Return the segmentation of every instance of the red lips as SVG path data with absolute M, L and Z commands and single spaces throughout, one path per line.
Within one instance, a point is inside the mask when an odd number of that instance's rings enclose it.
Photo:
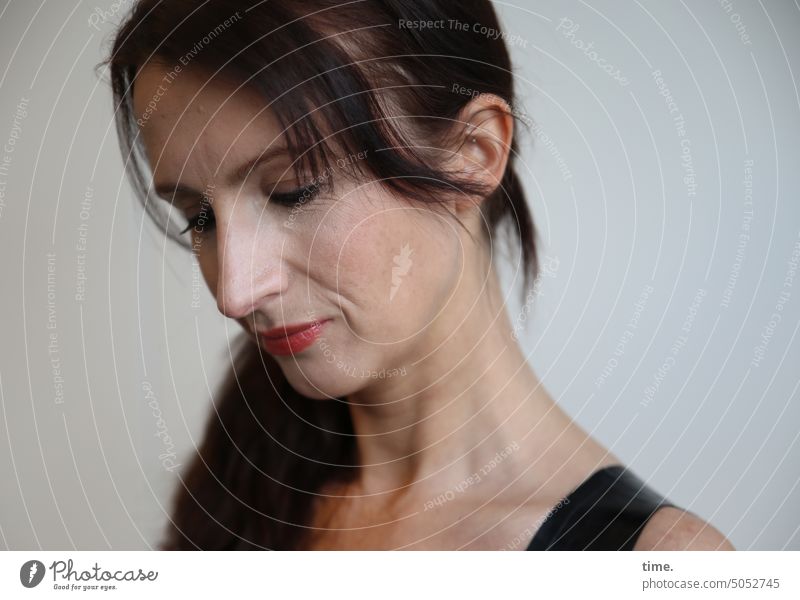
M 257 333 L 265 349 L 271 354 L 280 355 L 296 354 L 310 346 L 319 335 L 323 327 L 331 319 L 316 321 L 280 327 Z

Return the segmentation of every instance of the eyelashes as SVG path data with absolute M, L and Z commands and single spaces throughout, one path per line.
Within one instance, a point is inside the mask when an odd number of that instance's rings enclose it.
M 269 200 L 282 206 L 287 207 L 299 206 L 308 202 L 314 198 L 320 189 L 319 183 L 315 182 L 286 193 L 275 193 L 270 196 Z
M 214 220 L 213 213 L 210 211 L 206 213 L 206 217 L 202 219 L 200 215 L 188 219 L 187 226 L 179 233 L 182 235 L 186 233 L 190 230 L 195 229 L 197 233 L 202 234 L 206 232 L 206 229 L 213 229 L 215 221 Z M 201 219 L 203 221 L 202 226 L 200 223 Z
M 315 182 L 288 192 L 278 193 L 274 193 L 269 197 L 269 201 L 284 207 L 293 207 L 300 206 L 309 202 L 318 194 L 321 186 Z M 182 235 L 193 229 L 201 235 L 214 228 L 215 221 L 212 208 L 202 210 L 195 216 L 188 218 L 187 225 L 180 233 Z
M 196 215 L 188 219 L 187 227 L 180 232 L 180 236 L 194 228 L 199 234 L 204 234 L 206 227 L 212 229 L 215 221 L 213 211 L 210 207 L 210 199 L 204 195 L 201 201 L 201 211 Z

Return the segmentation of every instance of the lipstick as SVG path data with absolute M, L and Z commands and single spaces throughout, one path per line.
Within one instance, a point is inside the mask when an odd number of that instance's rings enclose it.
M 323 327 L 330 319 L 316 321 L 299 324 L 278 327 L 258 334 L 263 346 L 271 355 L 286 355 L 299 353 L 310 346 L 320 334 Z

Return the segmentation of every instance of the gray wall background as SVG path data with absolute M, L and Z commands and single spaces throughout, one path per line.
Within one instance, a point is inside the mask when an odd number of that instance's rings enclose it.
M 800 5 L 789 1 L 495 2 L 510 38 L 520 98 L 514 110 L 530 127 L 523 135 L 520 161 L 549 268 L 524 306 L 519 300 L 512 265 L 503 267 L 512 322 L 523 324 L 522 343 L 543 383 L 576 420 L 673 501 L 712 521 L 740 549 L 800 549 L 799 330 L 800 318 L 799 93 Z M 0 11 L 0 240 L 2 256 L 0 379 L 0 547 L 8 549 L 148 549 L 158 540 L 179 469 L 194 451 L 237 330 L 220 315 L 187 255 L 168 245 L 142 214 L 123 175 L 106 79 L 97 79 L 92 68 L 104 57 L 110 32 L 129 2 L 9 1 Z

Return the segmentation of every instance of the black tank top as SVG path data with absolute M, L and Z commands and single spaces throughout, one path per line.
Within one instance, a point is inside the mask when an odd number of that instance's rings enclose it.
M 674 505 L 647 485 L 629 469 L 620 465 L 613 465 L 598 470 L 585 480 L 550 511 L 528 546 L 526 550 L 632 550 L 636 541 L 649 518 L 661 507 Z

